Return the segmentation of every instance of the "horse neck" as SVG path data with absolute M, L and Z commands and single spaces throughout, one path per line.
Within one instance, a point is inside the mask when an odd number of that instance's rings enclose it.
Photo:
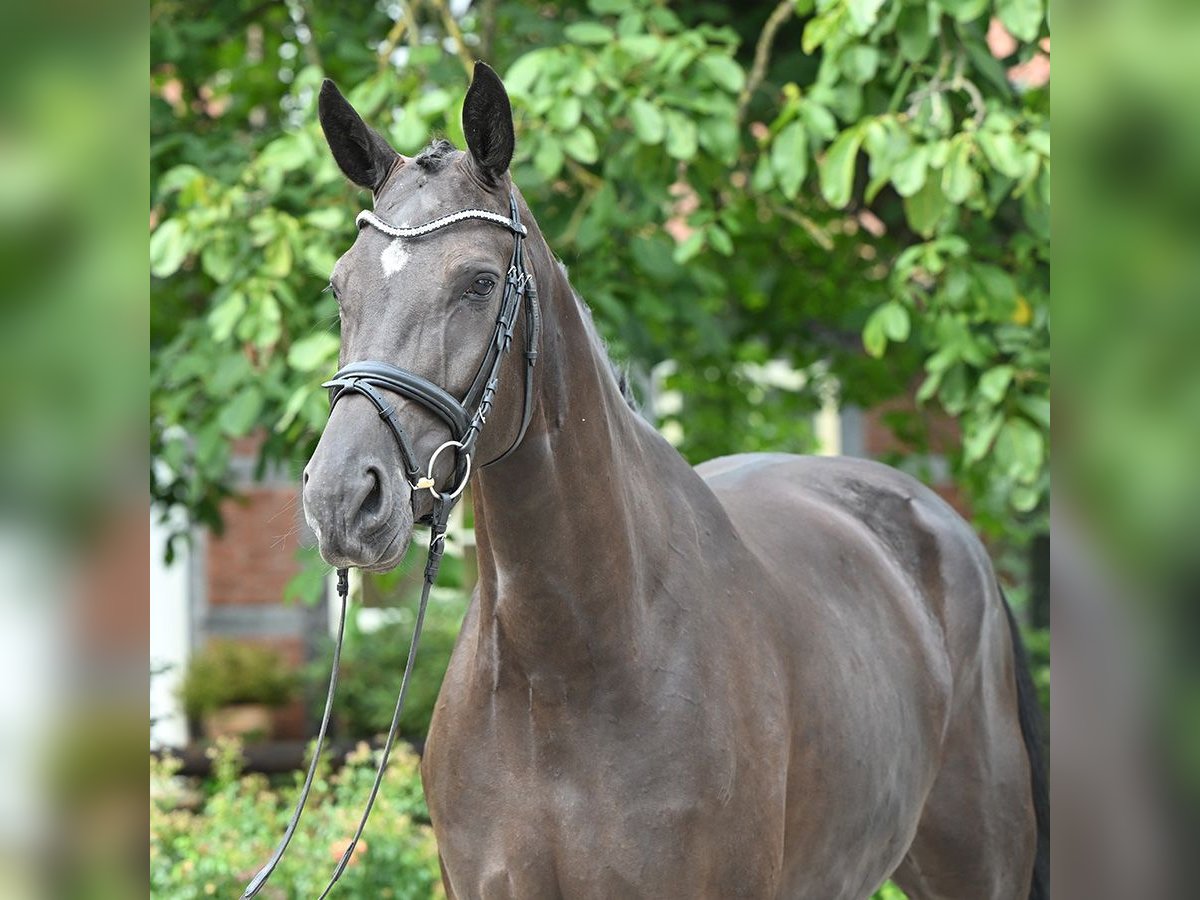
M 671 481 L 695 476 L 682 458 L 628 407 L 587 316 L 548 250 L 536 253 L 543 319 L 541 351 L 535 371 L 535 414 L 524 440 L 507 460 L 481 471 L 473 493 L 480 575 L 477 655 L 496 685 L 511 677 L 521 684 L 545 677 L 568 679 L 578 672 L 617 671 L 639 641 L 647 590 L 643 581 L 659 570 L 666 552 L 671 504 L 664 499 Z M 510 385 L 507 394 L 518 403 L 521 385 Z

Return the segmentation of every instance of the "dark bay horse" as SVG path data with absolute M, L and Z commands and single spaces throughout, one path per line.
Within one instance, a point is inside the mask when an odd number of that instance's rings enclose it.
M 473 485 L 480 579 L 438 699 L 422 767 L 447 893 L 456 898 L 865 898 L 890 876 L 913 898 L 1021 900 L 1048 897 L 1046 788 L 1038 744 L 1036 703 L 1017 633 L 984 548 L 963 520 L 929 489 L 891 468 L 862 460 L 754 454 L 718 459 L 693 468 L 627 404 L 589 317 L 518 194 L 512 194 L 528 236 L 524 259 L 541 301 L 541 330 L 527 430 L 522 434 L 524 369 L 518 352 L 505 358 L 493 409 L 477 442 Z M 513 249 L 512 233 L 476 216 L 420 236 L 396 237 L 366 226 L 331 274 L 341 310 L 341 363 L 376 360 L 406 367 L 461 398 L 468 390 L 495 325 L 497 301 Z M 464 106 L 465 153 L 439 141 L 414 159 L 398 155 L 327 82 L 320 97 L 321 122 L 337 163 L 352 182 L 373 192 L 375 221 L 412 227 L 464 209 L 508 215 L 514 138 L 510 102 L 496 73 L 479 64 Z M 398 564 L 430 500 L 404 477 L 396 443 L 368 399 L 354 395 L 337 404 L 305 474 L 304 506 L 328 563 L 383 571 Z M 395 413 L 422 461 L 446 440 L 446 426 L 419 404 L 395 397 Z M 453 483 L 452 460 L 443 455 L 434 474 Z

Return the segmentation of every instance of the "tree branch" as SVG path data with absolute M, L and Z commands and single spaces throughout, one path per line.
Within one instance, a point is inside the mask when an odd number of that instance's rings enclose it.
M 378 68 L 381 72 L 388 64 L 391 56 L 409 24 L 408 16 L 402 12 L 401 17 L 396 20 L 380 47 L 378 51 Z
M 495 39 L 497 23 L 497 0 L 483 0 L 480 12 L 480 22 L 481 42 L 479 53 L 480 59 L 489 60 Z
M 474 58 L 467 46 L 461 29 L 451 13 L 445 0 L 430 0 L 431 4 L 440 14 L 447 33 L 453 40 L 456 48 L 457 55 L 464 67 L 469 81 L 472 77 L 474 70 Z
M 739 95 L 737 103 L 736 120 L 739 127 L 742 123 L 751 98 L 765 77 L 774 40 L 779 29 L 795 13 L 794 0 L 782 0 L 767 19 L 756 46 L 755 56 L 751 71 Z

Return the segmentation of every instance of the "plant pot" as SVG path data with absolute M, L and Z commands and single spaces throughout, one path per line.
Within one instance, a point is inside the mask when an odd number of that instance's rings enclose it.
M 272 707 L 262 704 L 234 704 L 205 714 L 203 718 L 204 731 L 207 738 L 235 737 L 245 740 L 263 740 L 271 737 L 273 729 Z

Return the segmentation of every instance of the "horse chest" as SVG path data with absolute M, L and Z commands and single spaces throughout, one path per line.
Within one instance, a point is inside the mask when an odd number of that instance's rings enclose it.
M 532 718 L 527 714 L 483 720 L 475 733 L 433 731 L 425 762 L 427 795 L 445 866 L 454 892 L 461 897 L 613 897 L 714 895 L 766 896 L 765 881 L 776 868 L 764 853 L 772 818 L 759 807 L 771 807 L 774 789 L 751 782 L 755 774 L 739 762 L 735 748 L 709 734 L 707 741 L 695 716 L 668 714 L 657 721 L 580 717 L 573 722 Z

